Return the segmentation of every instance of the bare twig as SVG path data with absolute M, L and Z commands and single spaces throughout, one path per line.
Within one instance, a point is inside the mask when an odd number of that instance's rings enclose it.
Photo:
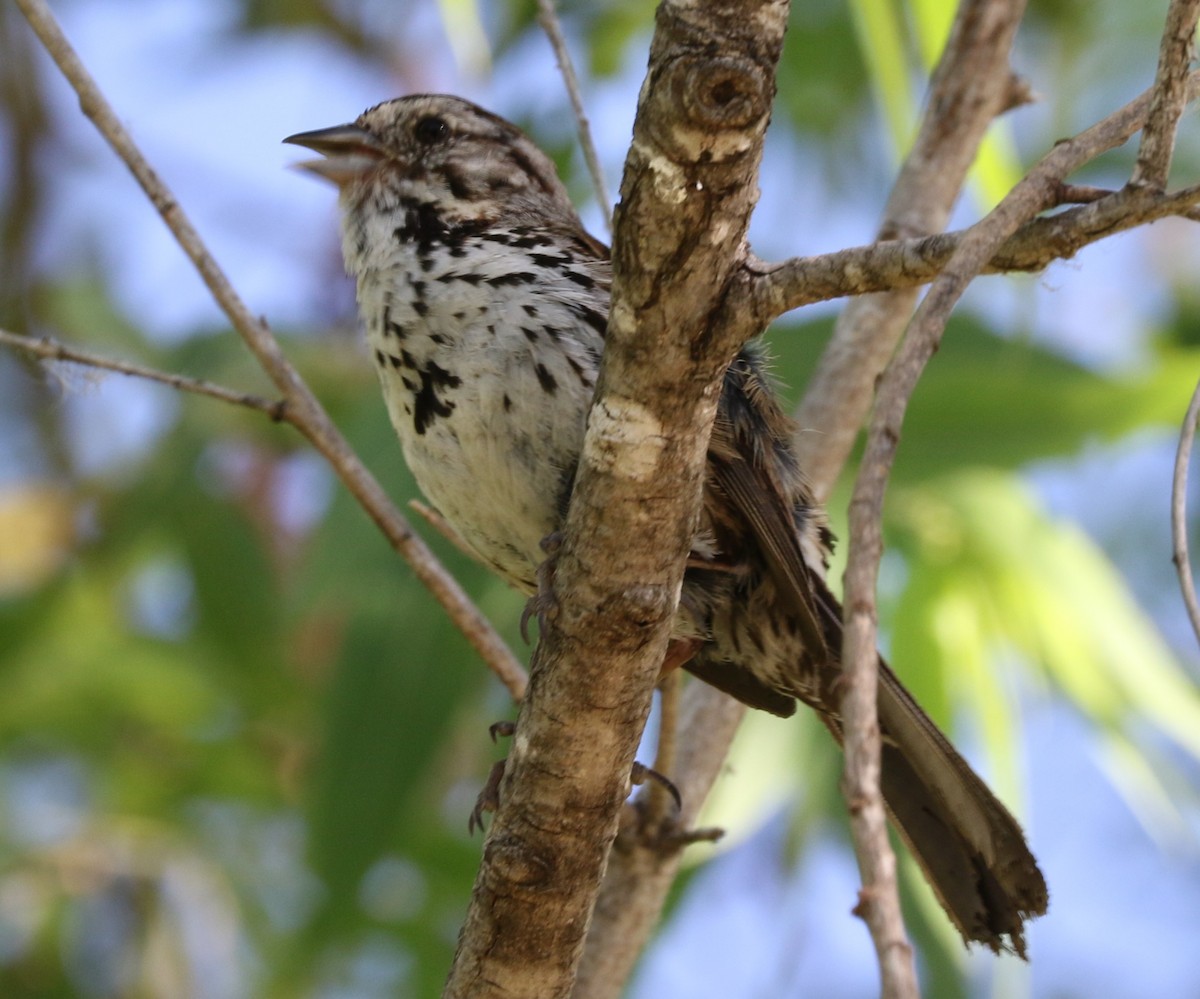
M 778 264 L 749 261 L 749 301 L 738 305 L 750 308 L 764 325 L 784 312 L 830 298 L 926 284 L 941 272 L 970 230 L 913 239 L 893 240 L 808 258 L 793 258 Z M 1077 199 L 1090 203 L 1048 217 L 1028 220 L 998 246 L 982 273 L 1039 270 L 1057 259 L 1071 256 L 1085 245 L 1125 229 L 1168 216 L 1192 217 L 1199 198 L 1195 186 L 1165 195 L 1151 189 L 1107 193 L 1093 201 L 1094 189 L 1079 189 L 1060 184 L 1046 200 L 1046 209 Z M 1149 90 L 1071 140 L 1082 158 L 1073 169 L 1124 143 L 1145 124 L 1154 93 Z M 1188 76 L 1186 92 L 1188 102 L 1200 95 L 1200 71 Z M 817 368 L 817 386 L 825 386 L 825 369 Z M 804 420 L 801 409 L 801 427 L 823 429 Z M 837 395 L 832 387 L 821 392 Z
M 428 505 L 422 499 L 414 498 L 408 501 L 408 507 L 416 512 L 447 541 L 458 551 L 482 566 L 479 556 L 455 530 L 437 509 Z
M 889 199 L 879 237 L 929 234 L 943 228 L 991 120 L 1011 106 L 1015 90 L 1008 55 L 1025 7 L 1024 0 L 962 0 L 935 75 L 920 130 Z M 863 886 L 855 910 L 865 921 L 876 949 L 883 997 L 894 999 L 919 996 L 912 951 L 900 910 L 895 857 L 888 838 L 886 813 L 880 789 L 880 735 L 876 707 L 877 669 L 874 569 L 853 588 L 848 567 L 846 581 L 842 714 L 845 758 L 842 787 L 849 811 L 851 831 Z M 916 299 L 915 289 L 858 299 L 845 309 L 798 414 L 801 428 L 819 430 L 818 434 L 802 434 L 797 446 L 806 472 L 831 485 L 834 471 L 845 462 L 872 398 L 876 376 L 890 355 Z M 851 554 L 865 546 L 873 557 L 880 542 L 881 506 L 855 521 L 855 506 L 851 506 Z
M 440 534 L 460 552 L 477 563 L 483 565 L 478 555 L 445 519 L 439 511 L 419 499 L 409 499 L 408 506 L 419 514 Z M 514 701 L 519 704 L 524 697 L 528 686 L 528 672 L 514 660 L 510 663 L 498 662 L 490 664 L 493 671 L 509 691 Z
M 1154 97 L 1143 132 L 1136 165 L 1130 183 L 1135 186 L 1146 186 L 1159 190 L 1165 190 L 1174 149 L 1177 125 L 1187 102 L 1186 86 L 1189 66 L 1195 55 L 1195 38 L 1197 21 L 1200 16 L 1200 0 L 1171 0 L 1162 37 L 1154 87 Z
M 521 668 L 504 642 L 412 528 L 350 447 L 286 357 L 264 321 L 255 318 L 233 288 L 166 185 L 148 163 L 61 30 L 44 0 L 16 0 L 17 6 L 79 97 L 81 109 L 127 166 L 197 270 L 229 320 L 283 396 L 288 419 L 328 461 L 395 550 L 401 554 L 487 664 L 501 677 Z
M 1173 559 L 1179 579 L 1183 598 L 1194 632 L 1200 641 L 1200 602 L 1197 597 L 1190 561 L 1188 538 L 1187 495 L 1189 465 L 1200 413 L 1200 383 L 1194 392 L 1184 419 L 1175 459 L 1171 498 L 1171 521 L 1173 548 Z
M 208 381 L 162 371 L 129 362 L 110 359 L 66 345 L 49 337 L 31 337 L 0 330 L 0 344 L 44 360 L 67 362 L 160 383 L 177 390 L 206 396 L 261 412 L 276 421 L 290 421 L 284 400 L 272 400 L 226 388 Z
M 819 301 L 916 287 L 931 282 L 943 270 L 969 230 L 961 230 L 915 239 L 885 241 L 809 257 L 796 257 L 778 265 L 750 259 L 746 266 L 752 308 L 765 324 L 785 312 Z M 1166 195 L 1149 188 L 1108 191 L 1067 187 L 1055 202 L 1074 201 L 1079 207 L 1028 221 L 1003 243 L 981 273 L 1038 272 L 1057 260 L 1068 259 L 1084 247 L 1118 233 L 1170 216 L 1196 220 L 1200 191 L 1192 186 Z M 818 428 L 802 423 L 809 436 Z
M 999 247 L 1021 224 L 1053 204 L 1064 178 L 1096 154 L 1113 130 L 1113 119 L 1133 114 L 1129 105 L 1115 116 L 1058 145 L 1033 168 L 988 216 L 966 233 L 947 266 L 931 288 L 915 314 L 903 342 L 881 379 L 863 461 L 850 504 L 849 558 L 845 576 L 845 629 L 843 721 L 847 735 L 846 795 L 852 804 L 852 823 L 857 850 L 860 832 L 873 838 L 887 836 L 881 799 L 877 795 L 879 732 L 873 701 L 877 675 L 875 587 L 882 550 L 881 523 L 883 499 L 907 404 L 927 361 L 937 348 L 949 314 L 968 284 L 985 266 Z M 868 919 L 878 899 L 873 893 L 864 899 Z M 887 852 L 871 849 L 864 856 L 887 859 Z M 858 746 L 851 748 L 851 728 L 859 728 Z M 885 880 L 895 875 L 884 866 L 879 873 Z M 1137 190 L 1126 188 L 1126 196 L 1135 196 Z M 866 891 L 873 886 L 864 873 Z M 893 948 L 901 950 L 904 944 L 893 941 Z
M 612 209 L 602 168 L 592 136 L 589 122 L 584 109 L 580 86 L 556 10 L 555 0 L 538 0 L 538 22 L 545 32 L 552 47 L 570 99 L 576 120 L 580 144 L 604 220 L 609 235 L 613 232 Z
M 1025 0 L 962 0 L 944 50 L 933 76 L 920 128 L 889 197 L 877 239 L 926 236 L 943 230 L 988 127 L 997 116 L 1029 97 L 1028 89 L 1017 85 L 1009 67 L 1009 53 Z M 913 286 L 880 295 L 866 295 L 846 304 L 795 417 L 803 432 L 796 442 L 799 460 L 811 479 L 824 485 L 816 489 L 817 498 L 824 502 L 837 477 L 831 473 L 844 466 L 870 407 L 877 377 L 890 356 L 916 303 L 917 289 Z

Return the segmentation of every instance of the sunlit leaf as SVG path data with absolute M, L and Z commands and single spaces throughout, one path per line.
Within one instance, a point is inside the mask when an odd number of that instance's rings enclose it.
M 1200 692 L 1184 673 L 1109 561 L 1075 525 L 1048 520 L 1017 479 L 999 472 L 980 470 L 948 477 L 927 488 L 912 488 L 896 494 L 892 506 L 898 546 L 908 555 L 913 582 L 896 607 L 893 640 L 899 661 L 940 658 L 961 699 L 968 691 L 993 761 L 1004 760 L 1003 746 L 1013 745 L 1010 684 L 999 682 L 999 654 L 1011 649 L 1064 694 L 1100 728 L 1133 738 L 1141 721 L 1167 734 L 1195 758 L 1200 759 Z M 1123 786 L 1128 787 L 1149 772 L 1129 765 L 1129 753 L 1113 748 L 1110 757 L 1122 761 Z M 1142 803 L 1164 799 L 1160 791 L 1143 781 Z

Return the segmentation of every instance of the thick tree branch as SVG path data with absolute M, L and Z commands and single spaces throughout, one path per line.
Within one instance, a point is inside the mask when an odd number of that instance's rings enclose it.
M 536 654 L 495 817 L 446 996 L 547 998 L 567 996 L 629 784 L 630 767 L 672 626 L 686 557 L 692 543 L 720 379 L 738 346 L 752 333 L 744 324 L 718 325 L 725 287 L 741 260 L 788 6 L 775 0 L 718 0 L 702 5 L 669 0 L 660 6 L 618 209 L 614 250 L 614 289 L 605 354 L 553 583 L 553 608 Z
M 287 418 L 329 462 L 348 489 L 453 620 L 481 657 L 502 678 L 521 672 L 520 665 L 487 619 L 481 614 L 408 523 L 350 447 L 286 357 L 264 321 L 255 318 L 229 282 L 171 192 L 148 163 L 61 30 L 44 0 L 16 0 L 18 7 L 79 98 L 81 108 L 131 172 L 201 276 L 220 307 L 282 395 Z
M 1002 4 L 968 2 L 962 5 L 936 73 L 925 120 L 890 202 L 882 232 L 894 236 L 930 232 L 942 227 L 985 129 L 997 112 L 1027 98 L 1027 91 L 1015 87 L 1006 66 L 1018 9 Z M 833 347 L 844 352 L 836 363 L 824 365 L 811 382 L 806 397 L 814 400 L 814 415 L 801 426 L 819 425 L 822 433 L 807 435 L 798 446 L 802 464 L 817 496 L 828 496 L 869 407 L 874 378 L 911 309 L 911 300 L 893 296 L 880 298 L 840 325 Z M 644 848 L 615 854 L 596 915 L 596 932 L 590 935 L 575 999 L 616 999 L 644 942 L 632 926 L 618 927 L 624 912 L 659 911 L 680 859 Z M 696 683 L 685 691 L 680 753 L 691 762 L 676 773 L 686 807 L 708 796 L 745 709 L 741 705 Z M 752 326 L 761 331 L 774 316 L 749 304 L 761 288 L 750 276 L 756 267 L 751 262 L 744 273 L 745 285 L 730 292 L 727 312 L 753 314 Z M 877 335 L 888 343 L 874 369 L 854 356 L 854 345 Z M 1002 95 L 994 91 L 988 72 L 999 74 L 1004 83 Z M 843 392 L 846 379 L 864 379 L 858 391 Z M 889 310 L 900 317 L 889 332 L 887 318 Z M 641 920 L 638 927 L 652 925 L 652 920 Z M 851 274 L 849 266 L 842 271 L 843 279 Z

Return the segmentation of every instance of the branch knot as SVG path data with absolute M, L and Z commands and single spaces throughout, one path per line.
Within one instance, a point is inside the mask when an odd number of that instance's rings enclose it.
M 647 116 L 656 141 L 676 164 L 717 162 L 739 156 L 751 150 L 769 121 L 773 89 L 772 77 L 756 61 L 742 56 L 687 53 L 676 58 L 665 68 L 661 84 L 651 99 L 662 105 L 662 114 Z
M 689 55 L 679 59 L 670 70 L 669 89 L 684 111 L 690 124 L 698 128 L 723 130 L 744 128 L 769 112 L 771 86 L 761 67 L 751 60 L 735 56 L 699 56 Z

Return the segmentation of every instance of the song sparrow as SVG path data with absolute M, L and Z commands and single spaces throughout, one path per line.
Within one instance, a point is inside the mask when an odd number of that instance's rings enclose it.
M 516 587 L 533 593 L 544 539 L 559 527 L 569 498 L 603 346 L 611 288 L 607 249 L 585 232 L 551 161 L 516 126 L 462 99 L 419 94 L 382 103 L 351 123 L 286 138 L 325 156 L 300 165 L 339 186 L 345 263 L 356 280 L 359 306 L 389 413 L 411 471 L 427 497 L 483 561 Z M 701 641 L 686 669 L 749 705 L 786 717 L 799 700 L 815 709 L 836 738 L 841 734 L 836 688 L 842 612 L 818 573 L 832 539 L 796 465 L 790 443 L 792 428 L 769 388 L 757 349 L 748 346 L 728 369 L 710 449 L 704 518 L 685 580 L 676 631 Z M 879 712 L 884 737 L 882 786 L 890 814 L 964 939 L 1024 954 L 1023 923 L 1047 910 L 1047 887 L 1017 823 L 880 661 Z

